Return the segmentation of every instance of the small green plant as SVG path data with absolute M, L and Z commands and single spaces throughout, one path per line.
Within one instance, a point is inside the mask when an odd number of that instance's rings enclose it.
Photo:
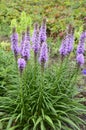
M 28 17 L 24 11 L 23 11 L 20 16 L 19 19 L 19 23 L 17 19 L 13 19 L 11 22 L 11 29 L 14 27 L 16 27 L 19 34 L 27 28 L 28 25 L 30 28 L 31 34 L 33 30 L 32 29 L 32 19 L 30 15 Z

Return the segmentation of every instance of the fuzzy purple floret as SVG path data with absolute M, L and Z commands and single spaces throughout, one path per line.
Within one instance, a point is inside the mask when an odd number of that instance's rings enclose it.
M 19 58 L 18 61 L 18 67 L 20 71 L 21 72 L 22 72 L 26 65 L 26 61 L 22 58 Z
M 27 61 L 30 57 L 30 42 L 26 40 L 24 42 L 23 48 L 21 54 L 23 58 Z
M 83 75 L 86 75 L 86 69 L 83 69 L 82 72 Z
M 67 45 L 65 41 L 66 40 L 63 40 L 60 48 L 59 51 L 62 56 L 64 56 L 68 54 L 67 51 Z
M 74 38 L 75 37 L 71 34 L 68 35 L 67 44 L 67 50 L 68 54 L 73 51 Z
M 85 44 L 86 32 L 83 32 L 80 37 L 79 44 L 77 48 L 77 54 L 84 54 L 85 46 Z
M 15 56 L 17 56 L 19 52 L 18 41 L 18 35 L 15 31 L 11 36 L 11 41 L 12 45 L 11 43 L 11 48 L 14 53 Z
M 36 55 L 39 51 L 40 47 L 40 42 L 39 35 L 38 31 L 35 31 L 35 34 L 33 38 L 33 43 L 32 47 L 34 51 L 35 54 L 36 52 Z
M 73 49 L 74 40 L 74 36 L 71 34 L 67 34 L 69 35 L 66 35 L 62 42 L 61 46 L 59 50 L 60 54 L 64 56 L 65 56 L 70 53 Z
M 38 27 L 38 26 L 37 22 L 34 26 L 34 29 L 31 40 L 34 45 L 35 41 L 35 40 Z
M 82 54 L 78 54 L 76 58 L 77 62 L 79 65 L 83 65 L 84 63 L 84 55 Z
M 40 55 L 39 59 L 40 63 L 46 63 L 48 60 L 48 51 L 47 44 L 44 42 L 42 45 L 40 53 Z
M 46 42 L 47 37 L 46 32 L 46 23 L 43 23 L 41 26 L 39 35 L 40 37 L 40 41 L 41 43 Z

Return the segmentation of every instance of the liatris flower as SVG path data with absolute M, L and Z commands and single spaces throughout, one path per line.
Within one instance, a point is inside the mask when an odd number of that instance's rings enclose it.
M 40 62 L 42 71 L 44 71 L 44 67 L 46 62 L 47 62 L 48 58 L 48 50 L 46 42 L 45 41 L 42 45 L 40 53 L 39 62 Z
M 40 43 L 42 44 L 44 41 L 45 43 L 47 38 L 46 33 L 46 18 L 44 18 L 41 26 L 39 35 L 40 37 Z
M 82 72 L 83 75 L 86 75 L 86 69 L 83 69 Z
M 61 55 L 64 56 L 66 56 L 68 54 L 67 49 L 67 44 L 65 39 L 63 39 L 62 42 L 61 46 L 59 50 Z
M 25 59 L 26 63 L 30 57 L 30 41 L 26 40 L 24 42 L 23 48 L 21 53 L 22 57 Z
M 76 58 L 78 65 L 80 66 L 84 64 L 84 55 L 82 54 L 78 54 Z
M 22 56 L 25 60 L 27 62 L 30 57 L 30 38 L 29 27 L 27 27 L 27 31 L 25 36 L 23 37 L 24 39 L 22 46 L 21 54 Z
M 20 73 L 21 75 L 26 65 L 26 63 L 24 59 L 23 58 L 19 58 L 18 61 L 18 66 Z
M 73 49 L 74 40 L 74 36 L 73 35 L 74 31 L 72 26 L 69 26 L 69 28 L 67 32 L 67 34 L 63 40 L 62 39 L 62 43 L 60 49 L 59 49 L 61 56 L 62 62 L 64 58 L 64 57 L 69 54 L 70 54 L 70 53 Z
M 39 53 L 40 45 L 39 32 L 39 30 L 35 30 L 34 38 L 33 39 L 33 43 L 32 47 L 34 51 L 34 60 L 36 64 L 38 53 Z
M 38 23 L 35 23 L 34 26 L 34 31 L 32 36 L 32 40 L 31 40 L 34 45 L 35 43 L 36 35 L 37 31 L 39 28 Z
M 20 52 L 22 58 L 22 52 L 25 40 L 25 32 L 22 32 L 22 38 L 20 48 Z
M 82 32 L 81 36 L 80 37 L 79 44 L 77 48 L 77 54 L 84 54 L 85 46 L 85 32 Z
M 66 43 L 67 41 L 67 51 L 69 55 L 71 51 L 73 51 L 74 38 L 75 37 L 71 34 L 68 35 L 66 41 L 67 39 Z
M 16 28 L 13 28 L 13 34 L 11 36 L 11 41 L 12 45 L 11 43 L 11 48 L 14 54 L 16 60 L 17 62 L 18 53 L 19 53 L 18 40 L 18 34 L 16 32 Z

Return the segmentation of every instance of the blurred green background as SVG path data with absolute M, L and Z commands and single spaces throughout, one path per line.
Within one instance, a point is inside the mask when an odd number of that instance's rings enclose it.
M 46 15 L 47 19 L 47 35 L 52 37 L 55 38 L 58 36 L 62 37 L 64 31 L 67 25 L 67 24 L 72 23 L 75 28 L 76 26 L 76 30 L 80 30 L 80 26 L 81 27 L 83 23 L 83 19 L 86 15 L 86 8 L 85 10 L 86 4 L 86 0 L 0 0 L 0 41 L 7 40 L 10 35 L 11 31 L 11 21 L 16 18 L 17 24 L 18 22 L 19 24 L 22 11 L 24 11 L 25 12 L 27 17 L 31 18 L 31 23 L 33 27 L 34 22 L 39 22 L 40 24 L 42 20 Z

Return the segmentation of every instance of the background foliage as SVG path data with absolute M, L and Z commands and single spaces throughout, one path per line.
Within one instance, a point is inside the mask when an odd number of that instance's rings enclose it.
M 82 24 L 82 20 L 85 15 L 86 17 L 86 13 L 85 9 L 86 5 L 86 0 L 75 0 L 77 1 L 71 0 L 51 0 L 53 1 L 45 0 L 33 0 L 35 1 L 29 0 L 8 0 L 1 0 L 0 3 L 0 35 L 3 36 L 9 36 L 10 32 L 11 32 L 10 25 L 12 19 L 17 19 L 18 23 L 19 21 L 20 15 L 22 11 L 25 11 L 27 16 L 30 16 L 33 22 L 32 21 L 32 25 L 34 22 L 41 22 L 42 19 L 45 15 L 47 18 L 47 31 L 49 36 L 51 36 L 56 37 L 59 33 L 59 36 L 62 36 L 63 32 L 63 31 L 68 23 L 72 22 L 73 24 L 77 29 L 77 31 Z

